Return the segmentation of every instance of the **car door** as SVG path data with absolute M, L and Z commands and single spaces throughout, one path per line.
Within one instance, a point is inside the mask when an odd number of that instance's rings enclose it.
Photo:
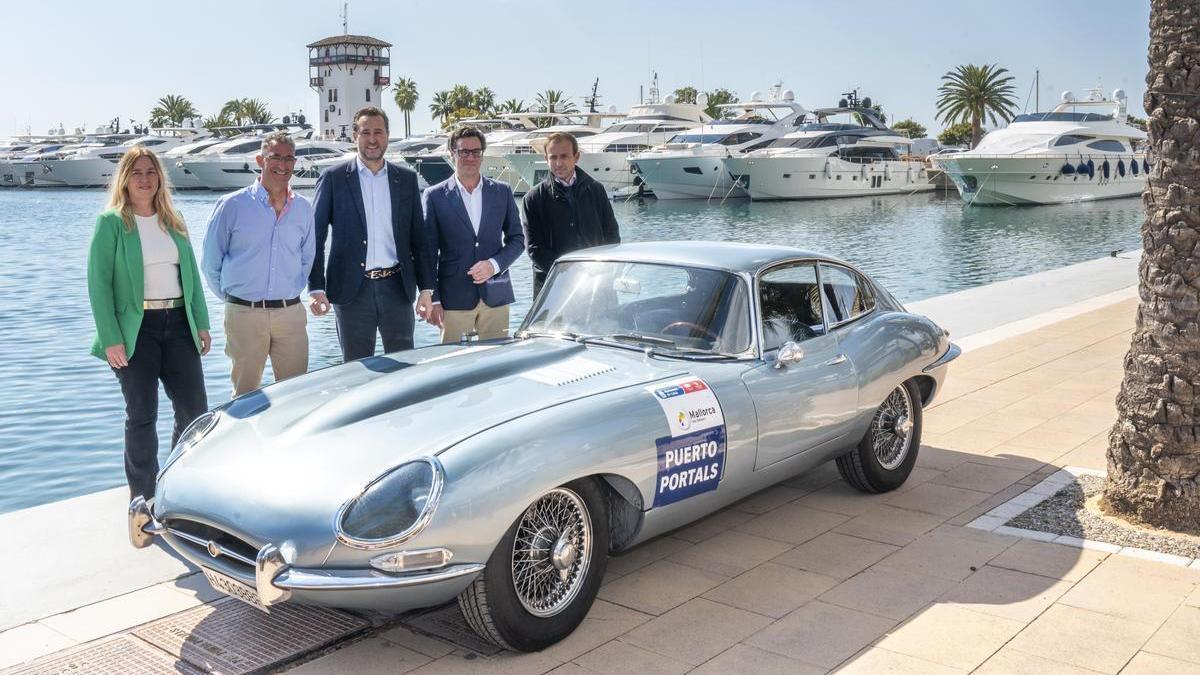
M 753 400 L 759 426 L 759 441 L 754 470 L 759 470 L 798 454 L 835 443 L 845 435 L 856 411 L 858 397 L 857 378 L 852 362 L 840 351 L 836 337 L 829 333 L 816 264 L 810 261 L 789 263 L 771 268 L 760 274 L 756 287 L 763 352 L 762 364 L 742 376 Z M 797 359 L 780 362 L 780 351 L 786 344 L 798 347 L 803 354 Z

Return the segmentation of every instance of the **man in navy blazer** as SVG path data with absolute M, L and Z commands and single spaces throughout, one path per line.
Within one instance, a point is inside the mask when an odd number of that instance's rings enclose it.
M 314 203 L 316 257 L 308 280 L 314 316 L 328 313 L 331 302 L 336 314 L 338 338 L 345 362 L 374 355 L 377 331 L 382 338 L 384 353 L 413 348 L 414 304 L 417 287 L 433 290 L 433 263 L 425 261 L 429 248 L 416 173 L 383 160 L 388 142 L 388 120 L 384 111 L 370 105 L 358 111 L 354 118 L 354 139 L 358 147 L 357 158 L 328 167 L 318 179 Z M 325 258 L 326 240 L 332 227 L 332 235 L 327 266 Z
M 418 314 L 441 326 L 443 343 L 457 341 L 465 334 L 475 332 L 481 340 L 508 336 L 509 305 L 515 300 L 509 269 L 524 250 L 524 236 L 515 200 L 509 186 L 482 176 L 479 172 L 486 141 L 481 130 L 469 126 L 456 129 L 447 142 L 457 171 L 450 178 L 425 190 L 423 196 L 426 225 L 437 254 L 428 257 L 436 262 L 436 288 L 432 298 L 423 294 L 417 308 Z

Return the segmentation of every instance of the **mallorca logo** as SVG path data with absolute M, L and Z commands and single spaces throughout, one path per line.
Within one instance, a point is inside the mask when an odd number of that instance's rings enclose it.
M 689 429 L 691 425 L 691 421 L 688 414 L 683 411 L 679 411 L 677 418 L 678 424 L 680 428 L 685 430 Z

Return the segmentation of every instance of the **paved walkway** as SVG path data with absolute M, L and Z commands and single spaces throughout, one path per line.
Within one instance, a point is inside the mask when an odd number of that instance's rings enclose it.
M 1114 400 L 1133 321 L 1134 301 L 1125 298 L 1082 313 L 1064 307 L 1065 319 L 1016 336 L 1012 328 L 970 340 L 973 349 L 956 361 L 938 403 L 927 412 L 918 466 L 902 490 L 877 497 L 859 494 L 842 484 L 832 466 L 784 483 L 611 561 L 599 598 L 584 624 L 564 642 L 535 655 L 496 653 L 430 635 L 441 630 L 429 618 L 453 617 L 454 610 L 390 623 L 294 669 L 306 673 L 374 672 L 629 673 L 723 672 L 1102 673 L 1200 673 L 1200 571 L 1152 561 L 983 532 L 963 526 L 1063 466 L 1104 469 L 1107 432 L 1115 417 Z M 164 556 L 160 572 L 176 578 L 71 610 L 48 604 L 57 613 L 0 632 L 0 669 L 127 629 L 157 618 L 214 601 L 215 593 Z M 59 540 L 60 569 L 75 569 L 76 584 L 87 581 L 88 551 Z M 37 566 L 25 565 L 25 577 L 6 577 L 0 616 L 16 616 L 14 583 L 37 586 Z M 93 576 L 93 583 L 119 585 Z

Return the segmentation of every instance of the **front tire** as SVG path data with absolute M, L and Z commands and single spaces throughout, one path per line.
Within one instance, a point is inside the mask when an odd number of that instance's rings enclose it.
M 920 444 L 922 421 L 922 411 L 919 391 L 913 380 L 908 380 L 892 390 L 877 410 L 863 438 L 855 449 L 836 459 L 838 470 L 847 483 L 861 491 L 869 493 L 880 493 L 894 490 L 904 483 L 915 464 Z
M 606 568 L 609 543 L 608 516 L 602 493 L 593 480 L 584 479 L 550 490 L 534 501 L 510 527 L 489 558 L 485 570 L 457 599 L 466 622 L 482 637 L 502 647 L 517 651 L 537 651 L 556 643 L 571 633 L 582 621 L 592 605 Z

